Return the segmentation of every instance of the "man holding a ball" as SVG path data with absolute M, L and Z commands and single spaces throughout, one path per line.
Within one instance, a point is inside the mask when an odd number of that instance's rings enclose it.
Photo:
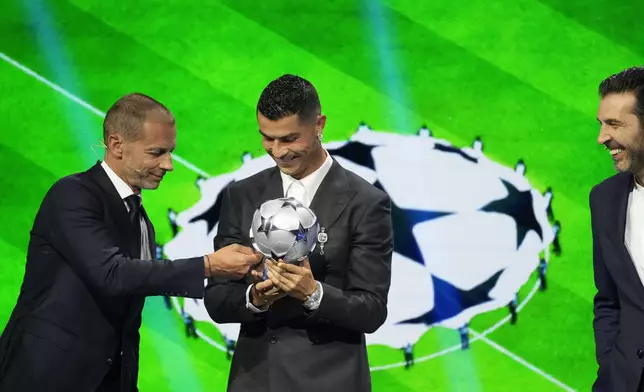
M 315 88 L 305 79 L 292 75 L 284 75 L 269 84 L 261 94 L 257 108 L 257 118 L 263 146 L 277 164 L 246 179 L 231 184 L 224 190 L 218 232 L 214 240 L 215 250 L 234 243 L 250 246 L 250 227 L 256 210 L 265 202 L 284 197 L 293 197 L 317 216 L 320 227 L 319 245 L 300 263 L 291 263 L 267 258 L 261 267 L 242 280 L 211 278 L 206 289 L 205 306 L 216 323 L 241 323 L 241 329 L 231 368 L 228 385 L 228 391 L 356 391 L 371 391 L 371 385 L 365 338 L 365 334 L 375 332 L 387 319 L 387 298 L 390 284 L 393 237 L 390 200 L 387 194 L 343 167 L 323 148 L 321 140 L 326 120 Z

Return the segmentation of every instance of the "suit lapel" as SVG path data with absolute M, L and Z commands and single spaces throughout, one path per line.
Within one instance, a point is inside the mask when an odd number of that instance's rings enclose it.
M 259 208 L 266 201 L 284 197 L 282 182 L 277 165 L 268 172 L 266 181 L 259 185 L 264 187 L 262 189 L 258 189 L 257 195 L 262 195 L 257 199 L 254 200 L 254 205 L 255 209 Z
M 96 183 L 103 192 L 102 196 L 108 206 L 107 219 L 114 219 L 120 235 L 120 244 L 121 250 L 128 253 L 129 257 L 134 258 L 140 258 L 140 239 L 134 240 L 134 229 L 131 224 L 129 218 L 124 202 L 121 198 L 111 181 L 98 161 L 97 164 L 88 170 L 89 177 Z M 132 297 L 124 300 L 124 306 L 127 306 L 126 318 L 123 323 L 123 329 L 133 331 L 138 330 L 141 318 L 141 314 L 144 304 L 145 297 Z M 127 338 L 123 343 L 123 352 L 133 352 L 138 350 L 138 341 L 133 341 Z M 129 355 L 123 359 L 127 366 L 137 366 L 131 364 L 134 359 Z M 150 225 L 146 214 L 142 210 L 150 233 Z M 152 234 L 150 238 L 154 238 Z
M 349 182 L 346 171 L 334 160 L 332 165 L 329 171 L 322 181 L 311 202 L 310 209 L 315 213 L 321 228 L 328 232 L 333 227 L 355 193 Z M 266 201 L 278 198 L 284 197 L 283 185 L 278 167 L 274 167 L 268 174 L 265 180 L 259 183 L 255 193 L 260 196 L 254 200 L 254 208 L 257 209 Z M 319 256 L 318 252 L 314 252 L 309 259 L 314 270 L 318 270 L 319 263 L 325 263 L 325 256 Z M 318 271 L 318 275 L 322 272 Z
M 629 175 L 621 178 L 615 190 L 615 205 L 617 209 L 616 219 L 612 219 L 618 226 L 610 232 L 617 235 L 612 239 L 618 240 L 620 244 L 624 245 L 625 235 L 625 228 L 628 211 L 628 201 L 630 193 L 632 190 L 634 185 L 632 181 L 632 177 Z
M 328 232 L 331 227 L 335 224 L 355 193 L 351 187 L 345 170 L 334 159 L 331 168 L 322 181 L 311 202 L 310 208 L 316 215 L 321 228 Z M 289 297 L 276 301 L 267 316 L 271 323 L 277 323 L 302 315 L 303 309 L 300 302 Z M 283 197 L 283 189 L 279 170 L 277 166 L 270 175 L 260 200 L 256 200 L 256 208 L 260 206 L 262 202 L 276 198 Z M 322 256 L 317 249 L 308 258 L 315 278 L 323 281 L 326 273 L 327 256 Z
M 321 226 L 328 230 L 333 225 L 355 192 L 351 188 L 345 171 L 334 159 L 331 167 L 329 171 L 322 181 L 311 202 L 310 207 L 316 215 Z M 259 185 L 257 192 L 261 196 L 254 200 L 254 208 L 257 209 L 266 201 L 278 198 L 284 197 L 284 192 L 279 170 L 277 165 L 269 171 L 265 182 Z
M 89 177 L 100 187 L 104 194 L 103 198 L 108 206 L 108 219 L 113 218 L 120 232 L 121 248 L 129 253 L 129 257 L 138 258 L 141 256 L 137 252 L 136 242 L 131 240 L 134 234 L 134 230 L 130 222 L 124 202 L 121 198 L 116 189 L 101 166 L 99 162 L 88 170 Z
M 635 267 L 634 262 L 625 244 L 625 229 L 628 211 L 628 204 L 629 196 L 633 188 L 634 184 L 633 176 L 629 174 L 623 174 L 616 183 L 613 195 L 613 203 L 609 200 L 605 201 L 615 206 L 606 218 L 608 221 L 613 222 L 614 227 L 609 227 L 608 235 L 613 246 L 616 252 L 616 259 L 621 263 L 639 296 L 641 301 L 644 302 L 644 288 Z
M 331 168 L 321 183 L 310 205 L 310 209 L 315 213 L 322 228 L 327 231 L 332 227 L 351 199 L 355 192 L 350 186 L 346 172 L 334 159 Z

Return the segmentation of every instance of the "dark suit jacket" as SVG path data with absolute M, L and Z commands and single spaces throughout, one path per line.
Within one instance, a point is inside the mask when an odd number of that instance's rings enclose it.
M 594 298 L 594 330 L 596 349 L 596 358 L 599 366 L 597 378 L 593 386 L 593 391 L 602 392 L 633 392 L 638 391 L 644 360 L 644 289 L 625 244 L 625 227 L 629 194 L 634 185 L 633 175 L 628 173 L 620 173 L 604 181 L 593 188 L 590 194 L 590 205 L 592 221 L 594 278 L 597 292 Z
M 122 388 L 111 389 L 115 391 L 136 391 L 141 313 L 146 295 L 167 295 L 201 297 L 204 292 L 204 266 L 202 258 L 169 261 L 140 260 L 140 238 L 133 238 L 126 207 L 103 168 L 97 164 L 87 171 L 64 177 L 53 185 L 46 195 L 37 213 L 30 237 L 25 274 L 18 300 L 0 339 L 0 391 L 88 392 L 96 390 L 110 368 L 120 363 Z M 155 255 L 153 227 L 145 215 L 151 237 L 151 254 Z
M 276 301 L 266 313 L 257 314 L 245 308 L 245 294 L 250 280 L 233 281 L 211 280 L 206 289 L 205 305 L 213 320 L 220 323 L 242 323 L 240 333 L 231 367 L 228 386 L 229 391 L 257 391 L 358 392 L 371 390 L 370 374 L 365 341 L 365 333 L 373 333 L 383 324 L 387 316 L 387 300 L 390 280 L 393 239 L 390 199 L 388 195 L 353 173 L 344 169 L 335 160 L 316 193 L 310 207 L 329 236 L 322 256 L 318 246 L 309 258 L 313 276 L 323 284 L 323 296 L 319 309 L 308 314 L 301 302 L 288 296 Z M 218 232 L 214 240 L 215 249 L 233 243 L 250 245 L 249 230 L 254 212 L 263 202 L 284 196 L 278 167 L 273 167 L 241 181 L 230 184 L 224 192 Z

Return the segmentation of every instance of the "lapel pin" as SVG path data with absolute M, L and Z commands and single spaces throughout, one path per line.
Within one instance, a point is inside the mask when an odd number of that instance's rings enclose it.
M 328 239 L 328 236 L 326 232 L 324 227 L 321 227 L 320 232 L 319 232 L 317 237 L 318 241 L 320 244 L 320 255 L 324 255 L 324 246 Z

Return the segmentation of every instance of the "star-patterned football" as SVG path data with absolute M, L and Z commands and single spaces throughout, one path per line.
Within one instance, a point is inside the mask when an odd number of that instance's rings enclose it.
M 264 202 L 255 212 L 250 229 L 250 237 L 256 250 L 265 256 L 276 260 L 281 259 L 290 263 L 298 263 L 305 259 L 316 247 L 319 225 L 317 218 L 313 211 L 302 204 L 297 199 L 290 198 L 280 198 Z

